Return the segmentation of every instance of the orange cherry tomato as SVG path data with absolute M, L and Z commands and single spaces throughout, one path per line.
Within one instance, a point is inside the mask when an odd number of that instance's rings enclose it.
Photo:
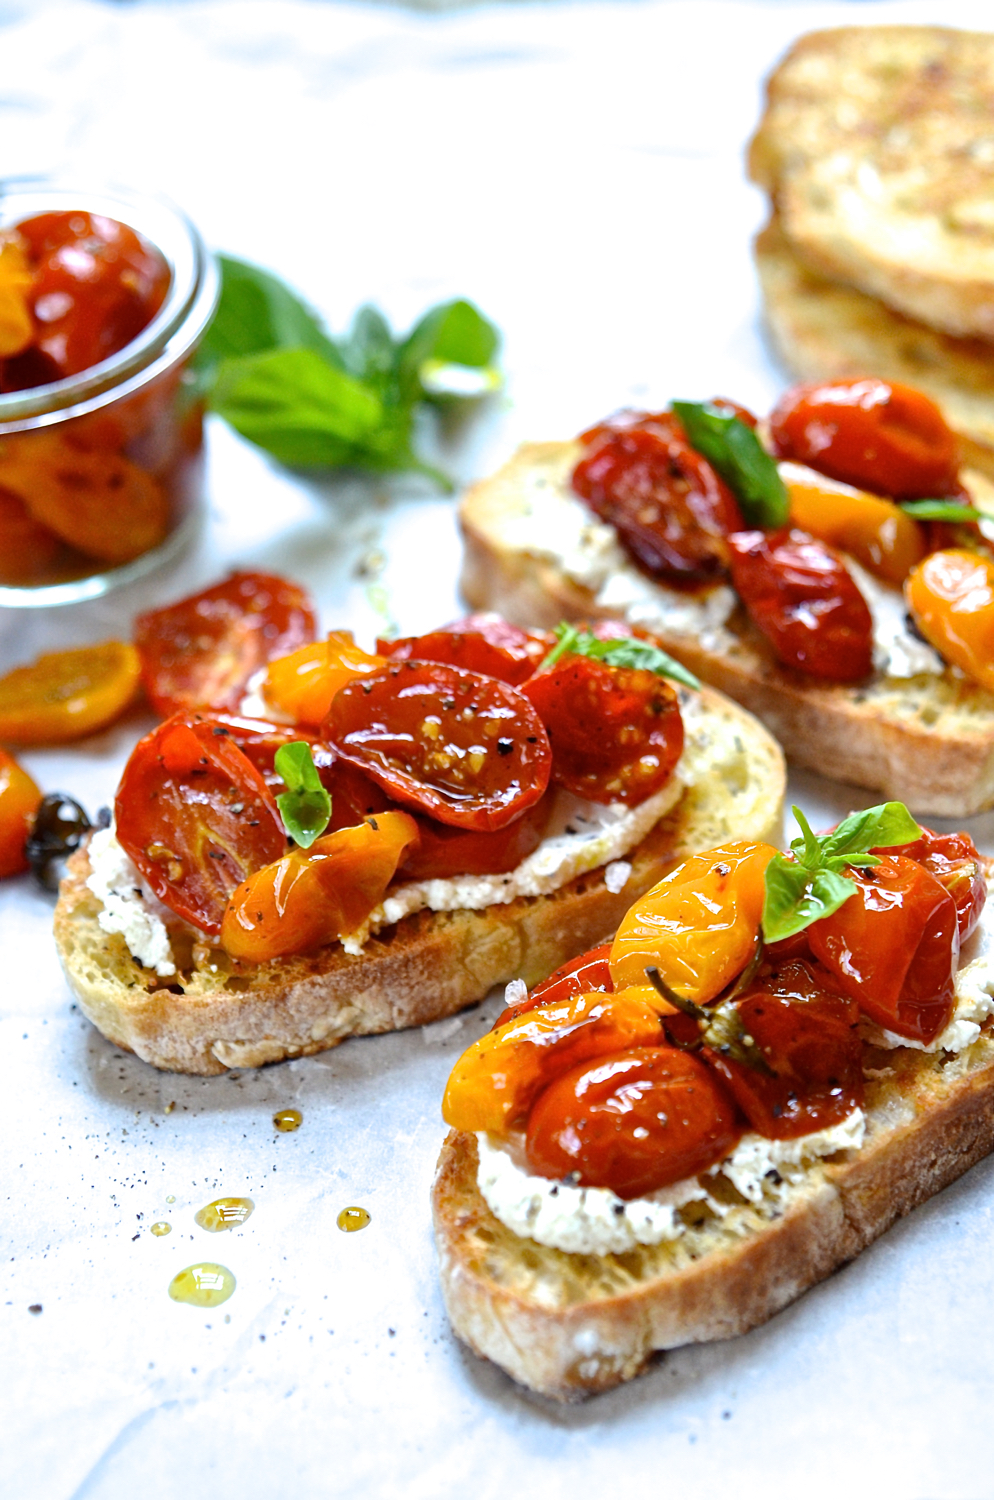
M 33 664 L 17 668 L 0 679 L 0 739 L 22 745 L 59 744 L 79 739 L 111 724 L 122 715 L 134 699 L 139 687 L 139 662 L 134 648 L 125 642 L 107 641 L 96 645 L 41 655 Z
M 958 490 L 959 443 L 935 402 L 921 392 L 900 383 L 869 377 L 796 386 L 785 393 L 770 415 L 770 431 L 777 456 L 802 462 L 835 479 L 885 495 L 906 498 L 947 496 Z
M 754 952 L 764 902 L 766 867 L 777 851 L 769 844 L 737 841 L 687 859 L 635 903 L 623 919 L 611 949 L 610 968 L 615 988 L 646 983 L 645 968 L 654 965 L 669 988 L 700 1005 L 716 997 L 744 968 Z
M 546 980 L 535 987 L 525 999 L 505 1009 L 498 1017 L 494 1025 L 494 1030 L 541 1005 L 560 1003 L 578 995 L 596 992 L 611 993 L 614 988 L 609 965 L 611 943 L 604 943 L 559 968 Z
M 313 638 L 316 624 L 314 605 L 305 590 L 281 577 L 257 572 L 235 572 L 222 582 L 174 604 L 139 615 L 135 622 L 135 641 L 141 661 L 143 681 L 149 699 L 160 714 L 203 708 L 238 711 L 250 678 L 268 662 Z
M 662 1046 L 639 1046 L 581 1063 L 554 1080 L 535 1101 L 527 1120 L 526 1155 L 533 1172 L 556 1179 L 569 1176 L 580 1185 L 609 1188 L 625 1200 L 638 1197 L 702 1171 L 728 1154 L 742 1134 L 736 1108 L 721 1082 L 699 1059 L 684 1051 Z
M 35 814 L 42 800 L 42 793 L 32 779 L 9 753 L 0 748 L 0 879 L 19 873 L 29 868 L 25 852 L 25 841 L 32 828 Z
M 677 695 L 671 683 L 646 670 L 614 667 L 587 657 L 567 655 L 551 668 L 526 681 L 520 691 L 533 704 L 545 726 L 553 751 L 552 780 L 575 794 L 598 803 L 619 802 L 636 805 L 665 786 L 683 750 L 684 733 Z
M 118 839 L 158 899 L 187 921 L 209 934 L 219 934 L 230 894 L 250 874 L 279 859 L 286 849 L 286 835 L 273 795 L 258 770 L 228 735 L 214 733 L 216 726 L 177 714 L 139 741 L 126 766 L 116 797 L 115 814 Z
M 414 819 L 400 811 L 377 814 L 353 828 L 342 828 L 317 840 L 309 850 L 294 849 L 273 863 L 250 875 L 232 894 L 221 924 L 221 943 L 231 957 L 256 964 L 311 950 L 338 940 L 358 930 L 384 896 L 405 849 L 419 837 Z
M 870 852 L 880 855 L 903 855 L 923 865 L 947 890 L 956 904 L 961 946 L 971 936 L 979 921 L 987 899 L 987 884 L 984 864 L 971 837 L 964 832 L 942 835 L 923 827 L 922 837 L 906 846 L 876 849 Z
M 924 532 L 919 523 L 892 501 L 864 492 L 850 493 L 795 480 L 788 480 L 791 525 L 849 554 L 875 575 L 892 584 L 901 585 L 910 569 L 921 560 L 927 550 Z
M 34 326 L 31 315 L 29 298 L 33 277 L 26 251 L 26 244 L 15 231 L 0 231 L 0 359 L 19 354 L 30 345 L 34 337 Z
M 334 631 L 323 641 L 319 641 L 270 662 L 264 686 L 264 697 L 277 709 L 292 716 L 296 722 L 317 727 L 327 717 L 334 697 L 341 688 L 357 678 L 366 677 L 383 671 L 387 664 L 382 656 L 367 653 L 357 646 L 351 631 Z
M 972 551 L 951 549 L 933 553 L 913 570 L 905 585 L 905 597 L 917 628 L 946 660 L 956 665 L 987 690 L 994 691 L 994 560 Z
M 580 1062 L 627 1047 L 664 1040 L 659 1015 L 640 995 L 594 993 L 578 995 L 540 1006 L 480 1037 L 462 1056 L 450 1075 L 443 1102 L 443 1118 L 456 1129 L 503 1134 L 523 1120 L 537 1094 L 553 1079 Z
M 15 585 L 35 582 L 55 566 L 64 545 L 55 534 L 32 517 L 20 497 L 11 491 L 0 488 L 0 584 Z
M 848 870 L 858 889 L 835 913 L 812 924 L 807 930 L 811 951 L 835 977 L 843 991 L 857 1001 L 864 1013 L 887 1030 L 928 1045 L 943 1030 L 953 1010 L 953 984 L 960 947 L 956 903 L 934 874 L 910 858 L 886 854 L 873 868 Z
M 377 641 L 377 649 L 381 656 L 394 660 L 415 659 L 443 662 L 494 677 L 517 686 L 530 677 L 555 644 L 555 636 L 544 632 L 526 632 L 494 615 L 484 613 L 467 617 L 440 630 L 416 637 Z

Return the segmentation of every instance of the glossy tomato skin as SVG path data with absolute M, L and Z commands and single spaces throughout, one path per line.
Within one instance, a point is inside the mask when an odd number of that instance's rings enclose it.
M 905 385 L 876 378 L 858 378 L 801 385 L 788 390 L 771 413 L 770 430 L 776 454 L 783 459 L 793 459 L 841 481 L 884 495 L 904 498 L 949 496 L 958 490 L 959 443 L 934 402 L 923 393 Z
M 138 615 L 133 634 L 141 661 L 142 679 L 151 704 L 162 715 L 205 708 L 238 713 L 249 679 L 272 659 L 284 655 L 315 638 L 316 618 L 312 602 L 304 589 L 278 576 L 255 572 L 236 572 L 221 583 L 170 606 Z
M 872 619 L 868 606 L 840 557 L 823 543 L 797 529 L 784 529 L 774 532 L 742 531 L 729 538 L 733 584 L 754 624 L 762 632 L 783 664 L 815 676 L 838 682 L 858 682 L 872 671 Z
M 684 731 L 676 692 L 669 682 L 645 670 L 612 667 L 587 657 L 567 656 L 550 669 L 528 680 L 520 691 L 530 700 L 545 726 L 553 751 L 552 780 L 575 794 L 598 803 L 621 802 L 637 805 L 664 787 L 683 751 Z
M 421 839 L 405 855 L 400 874 L 406 880 L 446 879 L 458 876 L 500 874 L 514 870 L 539 847 L 545 835 L 552 809 L 555 793 L 550 787 L 540 800 L 503 828 L 495 831 L 479 831 L 455 828 L 419 814 L 415 817 Z
M 605 942 L 561 967 L 531 991 L 525 999 L 505 1009 L 494 1023 L 494 1029 L 541 1005 L 561 1003 L 574 996 L 598 992 L 610 994 L 614 990 L 609 963 L 612 944 Z
M 879 848 L 871 852 L 881 855 L 902 855 L 922 864 L 947 890 L 956 904 L 961 946 L 971 936 L 980 920 L 987 898 L 987 886 L 983 861 L 971 837 L 966 833 L 938 834 L 924 827 L 922 837 L 911 844 L 894 848 Z
M 176 714 L 139 742 L 125 768 L 115 802 L 117 838 L 158 899 L 184 919 L 208 934 L 218 935 L 231 892 L 250 874 L 282 857 L 288 843 L 273 795 L 259 771 L 228 735 L 215 735 L 212 726 Z
M 555 637 L 545 632 L 527 632 L 495 615 L 482 613 L 469 616 L 442 629 L 420 636 L 393 640 L 377 639 L 378 654 L 393 660 L 418 659 L 445 663 L 497 678 L 516 687 L 530 677 L 555 644 Z
M 588 449 L 572 473 L 572 487 L 600 518 L 614 526 L 624 547 L 643 570 L 671 584 L 697 586 L 718 580 L 727 571 L 727 535 L 742 528 L 742 517 L 734 496 L 709 463 L 689 445 L 680 423 L 672 413 L 650 414 L 626 413 L 583 434 L 581 441 Z
M 807 930 L 811 951 L 871 1019 L 889 1031 L 927 1045 L 946 1027 L 953 1010 L 953 984 L 960 948 L 957 908 L 952 896 L 932 873 L 912 859 L 888 853 L 873 868 L 847 870 L 858 889 L 835 913 L 812 924 Z
M 721 1081 L 695 1056 L 666 1046 L 640 1046 L 595 1058 L 561 1075 L 539 1095 L 528 1115 L 526 1154 L 533 1172 L 558 1180 L 570 1176 L 578 1185 L 609 1188 L 623 1199 L 633 1199 L 702 1171 L 728 1154 L 743 1133 L 736 1107 Z
M 28 869 L 25 843 L 34 823 L 35 815 L 42 800 L 42 793 L 30 776 L 7 751 L 0 748 L 0 879 Z
M 278 750 L 288 743 L 303 742 L 309 744 L 316 769 L 329 790 L 333 767 L 340 764 L 333 750 L 308 730 L 241 715 L 196 713 L 186 716 L 189 722 L 206 725 L 215 736 L 229 738 L 261 774 L 267 786 L 277 795 L 285 791 L 285 784 L 275 769 L 275 757 Z M 362 813 L 352 821 L 361 821 Z
M 910 574 L 904 586 L 905 597 L 919 633 L 938 650 L 945 660 L 952 663 L 989 691 L 994 691 L 994 559 L 971 550 L 953 548 L 930 553 Z
M 390 666 L 385 672 L 346 684 L 336 695 L 322 733 L 342 757 L 376 782 L 399 803 L 453 827 L 483 831 L 501 830 L 541 799 L 549 783 L 553 755 L 542 721 L 529 701 L 514 688 L 495 679 L 448 665 L 410 660 Z

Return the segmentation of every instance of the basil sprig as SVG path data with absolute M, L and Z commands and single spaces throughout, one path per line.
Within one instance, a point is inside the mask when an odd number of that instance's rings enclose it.
M 544 659 L 538 670 L 543 670 L 555 664 L 566 654 L 579 655 L 602 661 L 613 667 L 646 670 L 660 676 L 670 678 L 694 689 L 701 688 L 698 679 L 677 661 L 653 644 L 631 637 L 602 639 L 584 629 L 562 622 L 555 629 L 557 644 Z
M 322 783 L 314 764 L 310 745 L 302 741 L 295 741 L 282 746 L 277 750 L 274 761 L 275 769 L 286 785 L 287 790 L 276 798 L 278 808 L 287 832 L 301 848 L 309 848 L 326 829 L 331 818 L 332 804 L 330 795 Z
M 982 514 L 972 506 L 954 501 L 927 498 L 899 502 L 902 510 L 907 514 L 919 520 L 942 521 L 957 523 L 978 521 Z
M 499 341 L 497 331 L 469 301 L 457 300 L 431 308 L 404 339 L 395 338 L 382 315 L 373 306 L 359 309 L 347 338 L 337 342 L 328 335 L 317 316 L 278 279 L 258 267 L 230 257 L 220 257 L 222 288 L 217 313 L 194 359 L 198 385 L 209 406 L 241 434 L 285 464 L 312 469 L 347 467 L 376 472 L 408 471 L 422 473 L 447 490 L 453 489 L 449 477 L 419 459 L 413 447 L 416 412 L 425 406 L 460 407 L 497 387 L 501 381 L 495 362 Z
M 674 400 L 670 405 L 684 427 L 690 445 L 711 463 L 735 494 L 747 526 L 773 529 L 786 525 L 789 517 L 789 495 L 774 460 L 764 449 L 752 428 L 737 417 L 712 404 Z
M 776 942 L 800 932 L 810 924 L 837 911 L 857 889 L 855 882 L 843 873 L 849 867 L 871 867 L 880 860 L 868 850 L 904 845 L 920 837 L 922 831 L 901 802 L 887 802 L 850 815 L 831 833 L 816 836 L 798 806 L 791 808 L 802 834 L 790 844 L 794 859 L 778 853 L 766 868 L 762 931 L 766 942 Z

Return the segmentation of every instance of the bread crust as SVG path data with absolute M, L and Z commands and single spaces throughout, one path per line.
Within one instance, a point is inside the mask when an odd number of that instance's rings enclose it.
M 739 611 L 728 624 L 735 642 L 727 652 L 709 649 L 696 637 L 652 627 L 662 646 L 703 680 L 749 709 L 774 732 L 790 760 L 838 780 L 882 792 L 927 815 L 967 817 L 994 805 L 994 696 L 949 671 L 941 678 L 917 678 L 904 682 L 878 677 L 856 687 L 817 681 L 777 664 L 767 643 Z M 621 608 L 600 606 L 591 590 L 569 579 L 553 561 L 508 538 L 509 522 L 520 509 L 527 476 L 540 469 L 549 485 L 564 485 L 580 451 L 574 442 L 525 444 L 498 473 L 468 490 L 459 511 L 465 546 L 461 589 L 472 608 L 496 610 L 512 621 L 550 627 L 559 621 L 624 617 Z
M 174 980 L 160 980 L 132 959 L 120 935 L 108 935 L 98 925 L 99 902 L 85 884 L 91 869 L 85 847 L 70 858 L 53 919 L 56 945 L 68 983 L 85 1014 L 112 1042 L 164 1070 L 212 1075 L 325 1050 L 351 1035 L 391 1031 L 439 1020 L 483 998 L 494 985 L 519 977 L 532 986 L 568 959 L 612 935 L 628 906 L 686 855 L 731 837 L 778 841 L 785 781 L 782 754 L 768 732 L 735 704 L 706 691 L 703 704 L 716 733 L 739 739 L 748 758 L 749 785 L 715 775 L 688 789 L 676 805 L 626 857 L 633 871 L 620 893 L 608 890 L 602 866 L 546 896 L 524 898 L 478 911 L 417 912 L 369 940 L 360 956 L 349 955 L 337 943 L 311 954 L 254 965 L 235 963 L 207 945 L 198 960 L 181 961 L 182 932 L 174 940 L 180 972 Z

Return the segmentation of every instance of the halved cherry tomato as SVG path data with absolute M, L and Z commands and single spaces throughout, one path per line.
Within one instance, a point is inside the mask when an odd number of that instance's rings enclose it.
M 250 875 L 232 894 L 221 923 L 221 943 L 231 957 L 256 964 L 307 951 L 341 939 L 359 929 L 384 896 L 405 849 L 419 837 L 414 819 L 400 811 L 377 814 L 354 827 L 342 828 L 317 840 L 308 850 L 294 849 L 275 862 Z
M 542 1176 L 560 1179 L 569 1175 L 580 1185 L 611 1188 L 620 1198 L 632 1199 L 700 1172 L 728 1154 L 742 1134 L 736 1108 L 719 1079 L 696 1056 L 668 1047 L 638 1046 L 582 1063 L 555 1079 L 535 1101 L 528 1118 L 526 1153 L 530 1167 Z
M 706 1047 L 703 1054 L 710 1066 L 722 1077 L 754 1130 L 771 1139 L 790 1139 L 839 1123 L 863 1103 L 862 1044 L 855 1026 L 859 1010 L 853 1001 L 837 993 L 838 982 L 817 964 L 794 960 L 768 976 L 733 1003 L 747 1035 L 752 1037 L 772 1073 L 767 1074 Z
M 139 615 L 135 622 L 135 641 L 141 660 L 143 681 L 150 701 L 160 714 L 200 708 L 238 711 L 250 677 L 269 661 L 314 638 L 316 619 L 312 602 L 304 589 L 277 576 L 254 572 L 235 572 L 222 582 L 174 604 Z
M 729 538 L 733 584 L 754 624 L 766 636 L 778 658 L 787 666 L 833 681 L 854 682 L 866 677 L 872 669 L 872 617 L 867 604 L 842 561 L 830 548 L 801 531 L 786 529 L 768 533 L 760 531 L 739 532 Z
M 325 784 L 331 789 L 332 768 L 342 765 L 332 749 L 320 741 L 312 732 L 299 728 L 244 716 L 224 714 L 194 713 L 187 716 L 188 722 L 204 725 L 216 736 L 227 736 L 247 757 L 276 795 L 286 790 L 284 781 L 275 770 L 275 755 L 283 745 L 301 741 L 309 745 L 314 765 Z M 363 814 L 359 813 L 347 821 L 352 825 L 361 821 Z
M 333 631 L 326 638 L 272 661 L 267 672 L 264 688 L 265 698 L 276 708 L 288 714 L 298 722 L 316 727 L 326 718 L 336 693 L 348 682 L 382 672 L 388 663 L 382 656 L 367 653 L 357 646 L 351 631 Z
M 790 499 L 790 519 L 792 525 L 828 544 L 850 554 L 867 569 L 889 583 L 901 585 L 911 568 L 922 559 L 927 549 L 923 527 L 892 501 L 864 492 L 853 493 L 792 479 L 787 482 Z
M 272 794 L 259 771 L 228 735 L 215 734 L 212 725 L 176 715 L 139 741 L 125 768 L 115 802 L 117 838 L 157 897 L 175 913 L 207 933 L 218 934 L 230 894 L 250 874 L 279 859 L 286 849 L 286 834 Z
M 125 642 L 109 641 L 95 645 L 42 655 L 31 665 L 16 668 L 0 680 L 0 739 L 23 745 L 59 744 L 79 739 L 111 724 L 122 715 L 134 699 L 139 687 L 139 662 L 134 648 Z
M 592 993 L 545 1004 L 477 1039 L 459 1059 L 449 1078 L 443 1102 L 443 1117 L 448 1124 L 460 1130 L 487 1131 L 502 1134 L 523 1120 L 538 1093 L 555 1077 L 582 1061 L 631 1046 L 663 1041 L 659 1014 L 639 995 Z
M 701 1005 L 716 997 L 745 967 L 754 951 L 764 902 L 766 868 L 777 851 L 769 844 L 738 840 L 687 859 L 635 903 L 623 919 L 611 949 L 610 968 L 615 988 L 645 983 L 645 968 L 654 965 L 669 988 Z
M 35 582 L 55 565 L 64 545 L 55 534 L 32 517 L 20 497 L 11 491 L 0 488 L 0 584 L 13 585 Z
M 777 456 L 802 462 L 834 478 L 885 495 L 905 498 L 947 496 L 958 488 L 959 443 L 935 402 L 919 391 L 900 383 L 868 377 L 795 386 L 784 394 L 770 415 L 770 429 Z
M 555 637 L 545 632 L 526 632 L 495 615 L 483 613 L 469 616 L 442 629 L 420 636 L 393 640 L 377 639 L 377 650 L 381 656 L 394 660 L 415 659 L 443 662 L 494 677 L 517 686 L 530 677 L 555 644 Z
M 582 434 L 581 442 L 589 449 L 572 473 L 572 486 L 598 516 L 615 527 L 621 543 L 643 569 L 674 583 L 698 584 L 718 579 L 727 568 L 726 535 L 743 527 L 736 499 L 708 462 L 688 444 L 682 427 L 671 412 L 657 414 L 625 413 Z
M 611 943 L 604 943 L 559 968 L 546 980 L 535 987 L 525 999 L 505 1009 L 494 1023 L 494 1030 L 541 1005 L 561 1003 L 577 995 L 597 992 L 610 993 L 614 990 L 609 964 Z
M 956 904 L 950 894 L 934 875 L 912 859 L 887 854 L 871 869 L 852 868 L 847 872 L 858 888 L 833 915 L 816 921 L 807 929 L 811 951 L 838 980 L 842 989 L 856 1000 L 865 1014 L 891 1032 L 928 1044 L 945 1028 L 953 1009 L 953 984 L 960 947 Z
M 924 827 L 922 837 L 909 845 L 871 850 L 876 855 L 902 855 L 922 864 L 947 890 L 956 904 L 961 946 L 971 936 L 979 921 L 987 900 L 987 884 L 984 864 L 971 837 L 966 833 L 938 834 Z
M 945 659 L 959 667 L 984 688 L 994 692 L 994 560 L 971 551 L 951 549 L 933 553 L 913 570 L 905 584 L 905 597 L 917 628 Z
M 0 748 L 0 879 L 21 872 L 29 868 L 25 852 L 25 841 L 32 828 L 35 814 L 42 800 L 42 793 L 32 779 L 9 753 Z
M 530 702 L 511 686 L 485 676 L 443 664 L 409 661 L 390 666 L 386 672 L 347 683 L 336 695 L 324 727 L 326 737 L 343 758 L 359 768 L 398 801 L 453 827 L 494 831 L 505 827 L 541 799 L 549 782 L 552 754 L 543 724 Z
M 419 814 L 416 819 L 421 839 L 405 855 L 401 870 L 404 879 L 417 881 L 448 878 L 461 875 L 499 874 L 515 869 L 538 848 L 544 838 L 555 798 L 554 790 L 550 787 L 540 800 L 503 828 L 496 831 L 478 831 L 451 827 Z
M 670 682 L 646 670 L 614 667 L 587 657 L 567 656 L 550 669 L 524 682 L 520 691 L 532 702 L 545 726 L 553 749 L 552 780 L 575 794 L 598 803 L 621 802 L 636 805 L 665 786 L 683 750 L 683 723 L 675 690 Z

